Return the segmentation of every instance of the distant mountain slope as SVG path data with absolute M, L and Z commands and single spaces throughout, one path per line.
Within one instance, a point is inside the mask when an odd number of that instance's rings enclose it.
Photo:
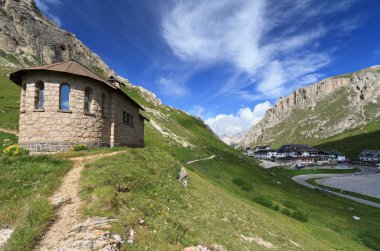
M 326 150 L 335 149 L 339 150 L 345 153 L 349 158 L 354 159 L 358 159 L 358 155 L 365 149 L 371 150 L 380 149 L 380 119 L 378 119 L 364 126 L 360 126 L 354 129 L 348 130 L 344 132 L 323 140 L 314 145 L 317 148 Z
M 244 139 L 239 144 L 240 147 L 268 144 L 276 147 L 288 143 L 307 143 L 314 144 L 334 135 L 341 133 L 346 130 L 358 127 L 369 123 L 380 116 L 380 66 L 374 66 L 354 73 L 325 79 L 315 84 L 301 88 L 295 91 L 286 98 L 282 97 L 277 101 L 273 108 L 269 109 L 263 119 L 253 127 Z

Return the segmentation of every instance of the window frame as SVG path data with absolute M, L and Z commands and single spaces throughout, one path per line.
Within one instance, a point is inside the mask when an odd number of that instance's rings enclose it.
M 43 81 L 37 81 L 35 84 L 35 91 L 34 110 L 38 111 L 42 111 L 44 110 L 45 98 L 45 85 Z
M 66 83 L 62 83 L 60 84 L 59 93 L 59 111 L 61 111 L 66 112 L 64 111 L 70 112 L 70 100 L 71 88 L 70 84 Z M 63 101 L 64 101 L 62 96 L 63 92 L 62 91 L 64 87 L 68 87 L 68 101 L 67 99 L 68 104 L 67 108 L 65 107 L 63 107 Z
M 106 104 L 106 97 L 105 93 L 102 93 L 101 96 L 101 112 L 102 116 L 105 116 Z
M 84 113 L 90 113 L 92 112 L 91 107 L 92 99 L 93 93 L 91 92 L 93 92 L 91 88 L 90 87 L 86 87 L 84 91 Z

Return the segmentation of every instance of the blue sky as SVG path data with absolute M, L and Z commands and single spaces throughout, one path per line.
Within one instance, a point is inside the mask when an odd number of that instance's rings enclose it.
M 164 103 L 201 117 L 221 136 L 229 136 L 247 130 L 261 119 L 267 109 L 281 96 L 286 96 L 293 90 L 312 83 L 327 77 L 358 70 L 371 65 L 380 64 L 380 1 L 374 0 L 250 0 L 189 0 L 183 1 L 121 0 L 37 0 L 37 4 L 44 13 L 63 28 L 72 32 L 120 75 L 129 79 L 132 83 L 142 86 L 155 93 Z

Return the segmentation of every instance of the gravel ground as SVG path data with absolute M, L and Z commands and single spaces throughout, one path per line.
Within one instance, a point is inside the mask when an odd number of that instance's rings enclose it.
M 275 162 L 264 160 L 259 160 L 261 161 L 260 166 L 266 169 L 273 168 L 273 167 L 280 166 L 280 164 Z

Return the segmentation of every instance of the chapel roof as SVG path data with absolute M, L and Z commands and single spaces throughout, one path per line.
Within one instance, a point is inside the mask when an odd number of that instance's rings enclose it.
M 34 66 L 26 68 L 23 68 L 17 71 L 10 74 L 10 80 L 17 84 L 21 86 L 22 80 L 22 75 L 27 72 L 34 71 L 45 71 L 54 72 L 67 73 L 84 77 L 97 81 L 113 89 L 113 90 L 121 92 L 124 95 L 141 109 L 143 110 L 145 109 L 135 101 L 119 88 L 112 83 L 111 81 L 116 80 L 113 76 L 108 80 L 112 80 L 110 81 L 106 80 L 93 72 L 86 67 L 75 61 L 71 60 L 69 61 L 56 63 L 38 66 Z

